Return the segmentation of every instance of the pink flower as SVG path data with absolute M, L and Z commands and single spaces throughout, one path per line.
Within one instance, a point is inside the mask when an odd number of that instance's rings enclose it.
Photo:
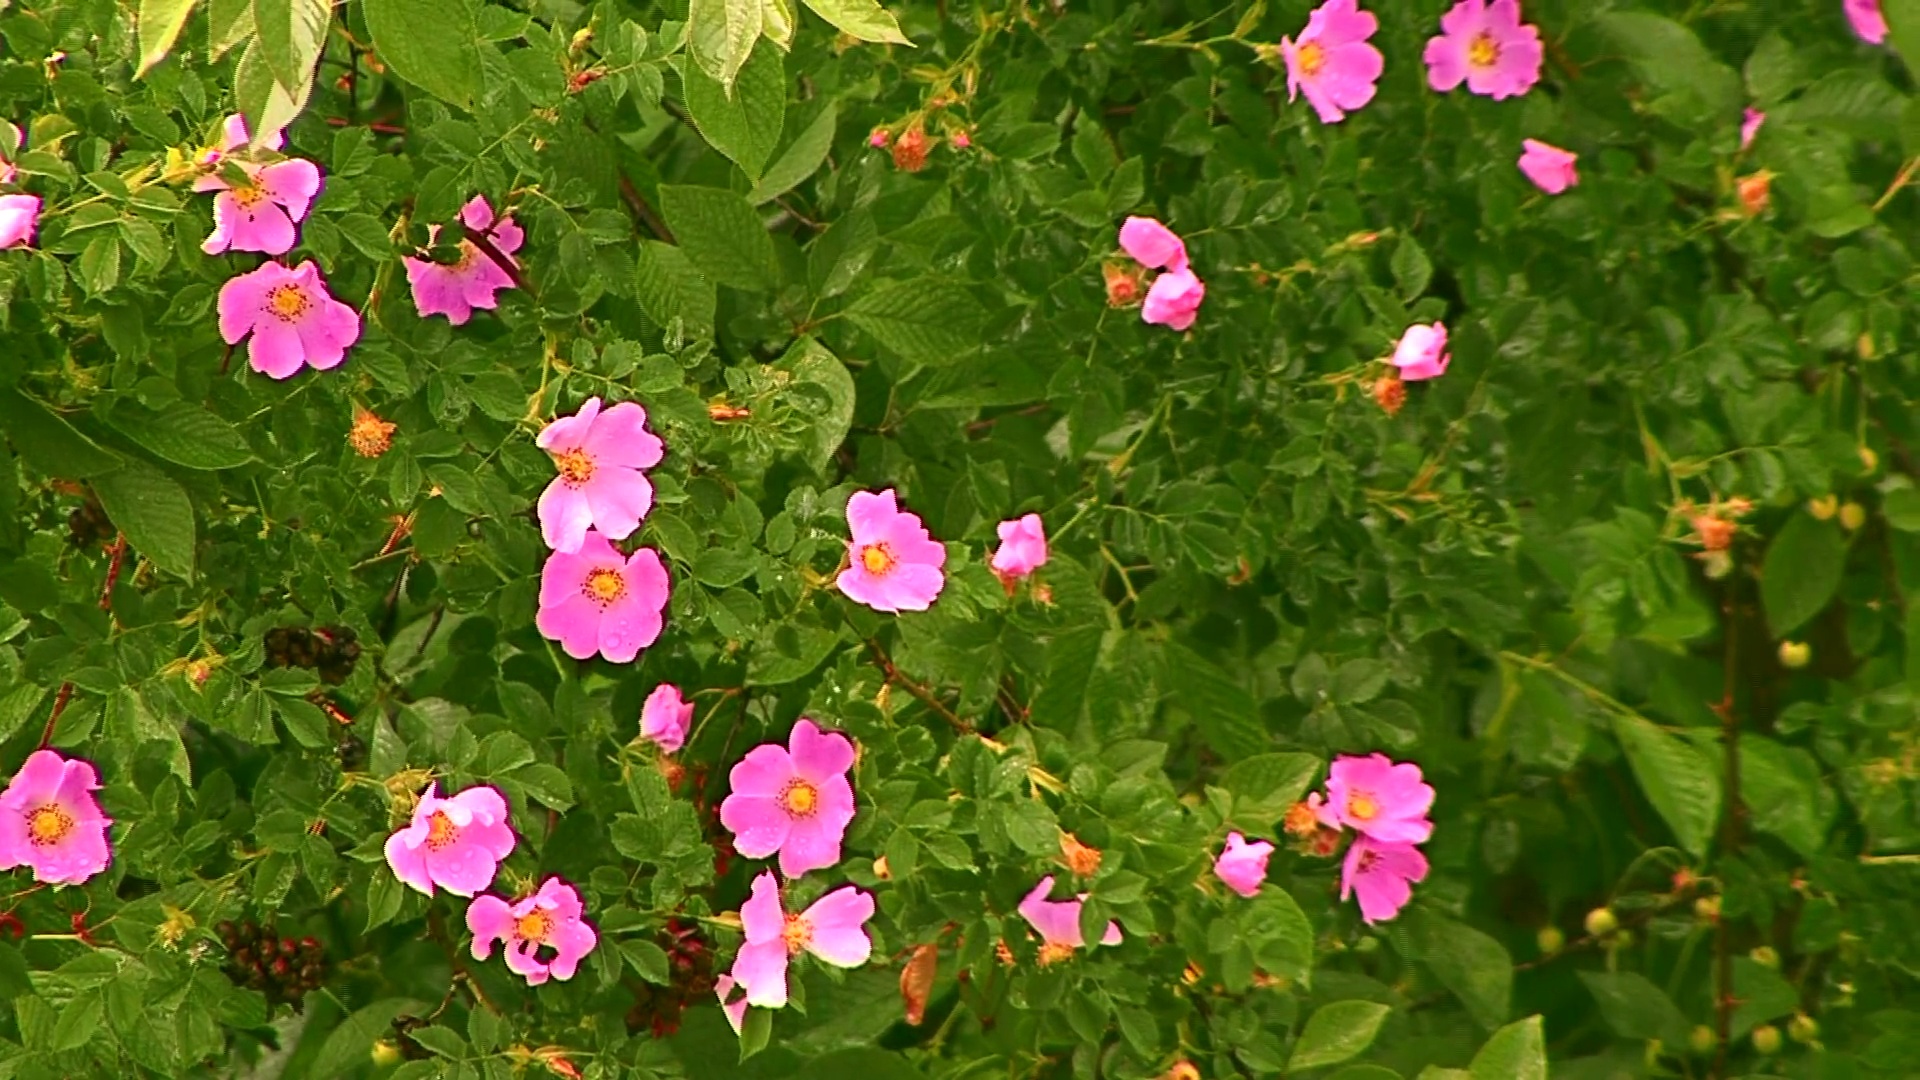
M 950 139 L 951 144 L 955 150 L 964 150 L 970 148 L 971 142 L 969 133 L 964 130 L 955 130 Z
M 1037 513 L 1029 513 L 1019 518 L 998 523 L 997 530 L 1002 545 L 990 558 L 990 567 L 1005 578 L 1023 578 L 1048 561 L 1048 549 L 1042 520 Z
M 111 858 L 107 834 L 112 821 L 104 815 L 93 792 L 101 787 L 94 766 L 83 760 L 69 760 L 53 750 L 42 749 L 30 754 L 0 796 L 0 870 L 29 865 L 36 881 L 51 884 L 80 884 L 107 868 Z
M 1288 70 L 1289 101 L 1303 91 L 1323 124 L 1342 121 L 1348 112 L 1365 106 L 1373 97 L 1385 63 L 1381 52 L 1366 42 L 1378 29 L 1377 17 L 1358 8 L 1357 0 L 1329 0 L 1313 11 L 1297 43 L 1284 36 L 1279 44 Z
M 1524 151 L 1518 161 L 1518 167 L 1534 184 L 1549 194 L 1559 194 L 1578 183 L 1576 162 L 1579 155 L 1533 139 L 1525 139 L 1523 143 Z
M 1889 31 L 1888 25 L 1882 11 L 1880 0 L 1844 0 L 1844 10 L 1856 34 L 1869 43 L 1877 45 L 1883 43 Z
M 1412 843 L 1379 842 L 1363 836 L 1350 847 L 1343 866 L 1341 900 L 1356 893 L 1363 918 L 1370 924 L 1394 918 L 1411 898 L 1411 883 L 1423 881 L 1428 873 L 1428 862 Z
M 811 870 L 829 868 L 840 860 L 842 839 L 856 809 L 848 773 L 856 759 L 852 741 L 837 732 L 822 732 L 809 718 L 796 721 L 786 748 L 770 743 L 755 747 L 730 770 L 730 792 L 720 806 L 720 821 L 735 835 L 735 849 L 746 858 L 763 858 L 778 852 L 781 872 L 791 880 Z
M 663 613 L 670 593 L 667 575 L 657 551 L 645 547 L 624 558 L 600 533 L 588 530 L 577 553 L 553 552 L 543 565 L 536 624 L 542 634 L 561 643 L 565 652 L 576 659 L 588 659 L 598 653 L 612 663 L 627 663 L 657 640 L 663 628 Z
M 546 982 L 550 976 L 564 981 L 572 978 L 581 959 L 597 946 L 597 934 L 582 918 L 583 906 L 576 890 L 558 877 L 548 877 L 534 894 L 512 903 L 491 894 L 478 897 L 467 908 L 466 923 L 474 938 L 470 951 L 476 960 L 489 960 L 495 940 L 504 943 L 508 970 L 524 977 L 530 986 Z M 543 950 L 550 951 L 550 958 L 542 959 Z
M 876 128 L 870 133 L 868 141 L 870 146 L 876 148 L 884 148 L 888 146 L 890 139 L 890 133 L 884 128 Z
M 1086 944 L 1080 928 L 1080 918 L 1083 904 L 1088 894 L 1082 893 L 1071 901 L 1053 901 L 1046 899 L 1055 883 L 1052 875 L 1042 878 L 1020 903 L 1017 910 L 1043 939 L 1039 958 L 1042 964 L 1049 964 L 1066 958 Z M 1115 921 L 1109 921 L 1101 938 L 1101 945 L 1117 945 L 1123 940 L 1122 927 Z
M 1465 81 L 1471 93 L 1490 96 L 1497 100 L 1526 93 L 1540 78 L 1544 52 L 1537 27 L 1520 22 L 1519 0 L 1461 0 L 1441 18 L 1442 35 L 1430 39 L 1423 54 L 1432 88 L 1440 92 L 1449 92 Z
M 1448 333 L 1443 323 L 1435 322 L 1431 324 L 1415 324 L 1405 331 L 1390 361 L 1400 369 L 1400 377 L 1406 381 L 1417 381 L 1434 378 L 1444 374 L 1449 366 L 1451 357 L 1447 351 Z
M 822 896 L 801 914 L 786 914 L 773 873 L 763 871 L 752 883 L 750 897 L 740 912 L 745 937 L 730 974 L 745 991 L 745 1004 L 769 1008 L 783 1007 L 788 1001 L 787 972 L 791 958 L 805 951 L 834 966 L 851 969 L 865 964 L 871 955 L 872 942 L 862 925 L 875 913 L 872 895 L 848 885 Z
M 537 436 L 536 445 L 550 453 L 559 472 L 539 498 L 538 513 L 545 542 L 555 551 L 569 553 L 579 551 L 589 528 L 612 540 L 624 540 L 634 532 L 653 504 L 653 487 L 640 470 L 659 464 L 665 451 L 663 441 L 646 429 L 647 411 L 636 402 L 620 402 L 601 412 L 601 398 L 589 397 L 574 415 L 553 420 Z
M 1119 233 L 1119 242 L 1124 251 L 1136 261 L 1147 267 L 1183 270 L 1188 267 L 1188 256 L 1183 240 L 1169 228 L 1154 218 L 1131 216 L 1124 221 Z
M 474 309 L 492 310 L 497 307 L 496 291 L 515 286 L 512 276 L 470 239 L 463 238 L 458 245 L 460 256 L 456 263 L 446 264 L 411 256 L 402 259 L 420 316 L 445 315 L 454 326 L 465 324 Z M 524 232 L 508 215 L 495 222 L 493 212 L 485 197 L 477 195 L 460 210 L 460 220 L 468 232 L 482 235 L 510 266 L 518 266 L 512 256 L 524 243 Z M 429 228 L 429 239 L 438 238 L 438 225 Z
M 714 986 L 716 995 L 720 1002 L 725 1016 L 736 1035 L 740 1034 L 749 1004 L 742 990 L 742 996 L 732 1001 L 728 1000 L 738 986 L 734 978 L 729 974 L 722 973 L 716 976 Z
M 695 709 L 694 704 L 683 699 L 678 687 L 664 683 L 656 687 L 644 702 L 641 715 L 641 736 L 655 742 L 664 752 L 673 753 L 682 747 L 688 734 Z
M 219 146 L 206 148 L 199 157 L 199 162 L 206 167 L 217 166 L 227 155 L 247 145 L 250 140 L 250 134 L 244 115 L 236 113 L 226 117 L 222 126 L 222 137 Z M 263 148 L 272 151 L 279 151 L 284 145 L 283 133 L 277 130 L 262 143 Z
M 1350 827 L 1374 840 L 1386 843 L 1423 843 L 1431 836 L 1432 824 L 1426 816 L 1434 801 L 1434 788 L 1423 782 L 1420 767 L 1411 763 L 1396 763 L 1376 752 L 1366 757 L 1342 756 L 1333 761 L 1326 786 L 1327 802 L 1319 808 L 1321 822 L 1332 828 Z
M 289 159 L 265 165 L 234 163 L 250 180 L 234 187 L 220 171 L 199 177 L 193 184 L 194 191 L 218 191 L 214 203 L 214 230 L 201 246 L 207 254 L 219 254 L 229 250 L 248 251 L 277 255 L 290 251 L 297 239 L 296 223 L 304 219 L 320 187 L 321 177 L 318 167 L 303 159 Z
M 1149 287 L 1142 309 L 1143 322 L 1164 325 L 1178 331 L 1184 331 L 1192 325 L 1205 295 L 1205 285 L 1188 268 L 1159 274 Z
M 944 588 L 945 547 L 930 537 L 919 516 L 898 509 L 893 488 L 879 492 L 855 492 L 849 500 L 846 511 L 851 535 L 849 547 L 851 563 L 837 577 L 837 586 L 849 598 L 883 612 L 925 611 Z
M 517 840 L 508 824 L 508 806 L 500 791 L 490 786 L 473 786 L 445 799 L 439 796 L 434 782 L 420 799 L 409 825 L 392 833 L 385 846 L 386 859 L 398 880 L 431 897 L 437 885 L 458 896 L 470 897 L 492 884 L 499 863 L 511 853 Z
M 1273 844 L 1265 841 L 1247 842 L 1238 831 L 1229 833 L 1224 849 L 1215 862 L 1213 869 L 1216 876 L 1231 889 L 1242 896 L 1250 898 L 1258 894 L 1267 872 L 1268 860 L 1274 850 Z
M 267 262 L 252 272 L 232 278 L 222 288 L 217 302 L 221 336 L 231 346 L 252 335 L 247 347 L 251 367 L 275 379 L 288 379 L 306 364 L 325 371 L 342 363 L 346 349 L 359 338 L 361 327 L 356 311 L 330 296 L 315 264 L 307 260 L 291 271 L 279 263 Z
M 1765 120 L 1767 116 L 1764 112 L 1748 106 L 1744 111 L 1743 120 L 1740 131 L 1742 151 L 1749 148 Z
M 27 247 L 32 243 L 41 206 L 41 197 L 29 195 L 0 195 L 0 250 L 17 247 Z
M 18 179 L 18 170 L 13 160 L 14 156 L 23 147 L 24 135 L 21 129 L 10 122 L 0 121 L 0 185 L 11 184 Z

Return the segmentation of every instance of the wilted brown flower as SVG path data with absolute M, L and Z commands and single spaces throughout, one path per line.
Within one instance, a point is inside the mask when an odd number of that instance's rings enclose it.
M 1389 374 L 1373 382 L 1370 387 L 1371 395 L 1383 412 L 1390 417 L 1396 416 L 1405 403 L 1406 395 L 1405 382 L 1396 374 Z
M 1109 307 L 1127 307 L 1140 301 L 1143 297 L 1141 268 L 1129 262 L 1109 261 L 1102 266 Z
M 1742 177 L 1737 181 L 1737 191 L 1739 199 L 1746 214 L 1751 217 L 1760 215 L 1767 209 L 1770 199 L 1770 185 L 1773 174 L 1765 169 L 1748 176 Z
M 395 424 L 381 420 L 378 416 L 363 408 L 357 408 L 348 435 L 348 441 L 358 455 L 368 458 L 378 458 L 390 448 L 393 434 L 396 428 Z
M 925 1012 L 936 978 L 938 947 L 931 943 L 917 946 L 901 973 L 900 988 L 907 1024 L 918 1027 L 924 1020 Z
M 917 172 L 925 167 L 931 144 L 923 129 L 912 127 L 903 132 L 895 141 L 891 150 L 895 167 L 908 173 Z
M 1074 874 L 1088 879 L 1098 872 L 1102 859 L 1101 852 L 1080 842 L 1073 834 L 1062 831 L 1059 840 L 1062 861 Z

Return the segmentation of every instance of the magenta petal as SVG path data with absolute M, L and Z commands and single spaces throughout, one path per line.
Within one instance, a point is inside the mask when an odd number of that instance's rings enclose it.
M 614 540 L 623 540 L 635 532 L 653 504 L 653 487 L 643 474 L 634 469 L 602 466 L 579 491 L 589 506 L 594 528 Z
M 803 916 L 812 931 L 806 949 L 827 963 L 844 968 L 852 968 L 865 964 L 871 956 L 872 942 L 862 925 L 874 915 L 874 901 L 871 895 L 851 886 L 845 886 L 823 896 L 807 909 Z
M 782 941 L 786 923 L 786 917 L 781 901 L 778 884 L 772 873 L 764 871 L 755 877 L 750 886 L 750 896 L 741 909 L 742 928 L 747 941 L 754 944 Z
M 855 752 L 851 740 L 837 732 L 822 732 L 812 720 L 803 718 L 796 722 L 789 736 L 789 749 L 795 773 L 817 783 L 842 775 L 850 770 L 855 760 Z
M 292 222 L 298 222 L 307 215 L 311 202 L 319 190 L 321 178 L 319 168 L 312 162 L 301 159 L 291 159 L 266 166 L 257 174 L 256 181 L 267 195 L 283 207 Z
M 839 862 L 844 825 L 838 829 L 830 828 L 816 816 L 792 819 L 785 838 L 779 849 L 779 863 L 782 874 L 789 879 L 796 879 L 813 870 L 830 868 Z
M 552 606 L 543 606 L 536 612 L 536 625 L 543 635 L 560 642 L 564 651 L 573 658 L 583 660 L 592 658 L 598 653 L 601 613 L 599 608 L 585 596 L 577 593 Z
M 600 411 L 601 399 L 596 396 L 585 400 L 574 415 L 557 418 L 546 425 L 536 437 L 536 447 L 547 450 L 568 450 L 582 447 Z
M 465 918 L 468 929 L 474 936 L 471 948 L 473 958 L 484 961 L 491 955 L 493 942 L 509 939 L 515 919 L 508 904 L 499 897 L 488 895 L 476 898 L 467 907 Z
M 1078 924 L 1082 904 L 1078 901 L 1055 902 L 1047 899 L 1055 879 L 1050 875 L 1042 878 L 1018 906 L 1018 911 L 1041 936 L 1044 942 L 1078 948 L 1084 943 Z
M 788 839 L 793 820 L 772 796 L 754 796 L 735 793 L 726 797 L 721 804 L 720 817 L 722 824 L 734 834 L 734 847 L 739 854 L 748 858 L 764 858 L 780 850 Z
M 647 428 L 647 415 L 644 408 L 637 403 L 629 401 L 615 404 L 600 414 L 586 434 L 583 447 L 596 462 L 629 468 L 650 468 L 660 463 L 664 453 L 664 442 Z
M 736 957 L 731 974 L 745 991 L 747 1004 L 764 1008 L 783 1008 L 788 1001 L 787 973 L 789 957 L 784 943 L 777 940 L 769 943 L 742 945 Z
M 562 477 L 555 477 L 542 492 L 537 505 L 543 540 L 555 553 L 570 554 L 578 552 L 594 519 L 593 509 L 584 492 L 571 486 Z M 575 580 L 569 588 L 577 590 L 581 585 Z
M 272 318 L 258 321 L 248 344 L 249 363 L 256 370 L 277 380 L 284 380 L 296 374 L 307 360 L 298 333 L 291 325 Z
M 898 512 L 895 490 L 887 489 L 879 492 L 855 492 L 849 498 L 846 513 L 854 543 L 868 543 L 886 527 Z

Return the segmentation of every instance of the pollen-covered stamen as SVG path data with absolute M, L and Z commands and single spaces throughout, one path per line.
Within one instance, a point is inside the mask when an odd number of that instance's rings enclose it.
M 458 828 L 444 812 L 435 811 L 428 819 L 429 828 L 426 843 L 430 850 L 437 850 L 454 842 L 458 836 Z
M 626 582 L 618 570 L 603 567 L 590 570 L 582 584 L 582 593 L 603 609 L 607 608 L 624 596 L 627 590 Z
M 58 805 L 48 804 L 31 810 L 27 815 L 28 838 L 34 845 L 43 846 L 58 843 L 72 831 L 75 825 L 74 818 Z
M 1469 44 L 1467 52 L 1467 60 L 1470 65 L 1477 68 L 1488 68 L 1496 66 L 1499 62 L 1501 51 L 1499 43 L 1490 32 L 1484 30 L 1474 36 Z
M 802 914 L 787 914 L 782 936 L 789 954 L 799 954 L 810 942 L 813 935 L 813 929 L 810 922 Z
M 1354 818 L 1363 821 L 1371 820 L 1379 814 L 1380 808 L 1379 803 L 1372 793 L 1363 791 L 1354 791 L 1349 794 L 1347 804 L 1348 813 Z
M 312 302 L 303 289 L 293 284 L 276 285 L 268 292 L 265 305 L 268 312 L 284 322 L 292 323 L 301 319 L 312 306 Z
M 868 573 L 877 576 L 890 572 L 897 563 L 897 559 L 885 543 L 864 545 L 860 553 L 861 564 Z
M 780 805 L 791 815 L 797 817 L 809 817 L 819 808 L 820 797 L 818 788 L 807 780 L 794 779 L 785 787 L 780 796 Z
M 1299 46 L 1295 55 L 1300 74 L 1304 77 L 1312 77 L 1318 74 L 1326 64 L 1326 52 L 1322 46 L 1314 42 L 1308 42 Z
M 1072 946 L 1061 943 L 1047 943 L 1042 945 L 1038 952 L 1038 963 L 1042 966 L 1049 966 L 1069 959 L 1075 951 Z
M 576 447 L 558 452 L 553 455 L 556 467 L 562 480 L 570 487 L 580 487 L 591 479 L 595 471 L 595 464 L 591 457 L 581 448 Z
M 515 936 L 534 945 L 544 944 L 553 927 L 554 920 L 550 914 L 543 910 L 537 909 L 527 914 L 519 917 L 515 920 Z
M 260 186 L 252 184 L 233 186 L 229 191 L 237 204 L 244 210 L 251 211 L 267 200 L 267 194 Z

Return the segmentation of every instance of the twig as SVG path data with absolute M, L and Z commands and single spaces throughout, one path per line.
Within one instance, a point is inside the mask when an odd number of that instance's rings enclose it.
M 1740 769 L 1736 691 L 1738 684 L 1738 586 L 1740 574 L 1737 570 L 1728 576 L 1723 609 L 1724 660 L 1722 700 L 1713 709 L 1721 719 L 1724 756 L 1723 805 L 1719 858 L 1732 857 L 1741 843 L 1744 808 L 1740 800 Z M 1728 1048 L 1733 1016 L 1738 1004 L 1733 992 L 1733 963 L 1731 933 L 1724 917 L 1715 924 L 1715 993 L 1717 1046 L 1713 1076 L 1726 1077 Z
M 930 689 L 907 676 L 898 669 L 877 639 L 867 638 L 866 643 L 890 683 L 897 683 L 907 690 L 911 695 L 937 713 L 961 734 L 974 734 L 973 726 L 958 716 L 935 696 Z
M 97 604 L 102 611 L 111 611 L 112 595 L 121 572 L 127 545 L 124 533 L 117 533 L 115 541 L 109 550 L 110 561 L 102 591 Z
M 620 190 L 622 196 L 634 213 L 659 239 L 669 243 L 677 243 L 676 239 L 664 221 L 652 208 L 629 178 L 623 175 L 620 179 Z
M 1906 161 L 1889 186 L 1873 205 L 1872 210 L 1876 213 L 1880 212 L 1894 197 L 1902 189 L 1911 181 L 1916 171 L 1920 169 L 1920 155 Z
M 518 265 L 494 245 L 489 230 L 468 232 L 467 239 L 514 282 L 515 287 L 537 297 L 536 293 L 528 287 L 526 280 Z
M 69 703 L 74 690 L 74 683 L 64 681 L 57 692 L 51 713 L 44 727 L 39 746 L 42 750 L 48 746 L 58 720 Z

